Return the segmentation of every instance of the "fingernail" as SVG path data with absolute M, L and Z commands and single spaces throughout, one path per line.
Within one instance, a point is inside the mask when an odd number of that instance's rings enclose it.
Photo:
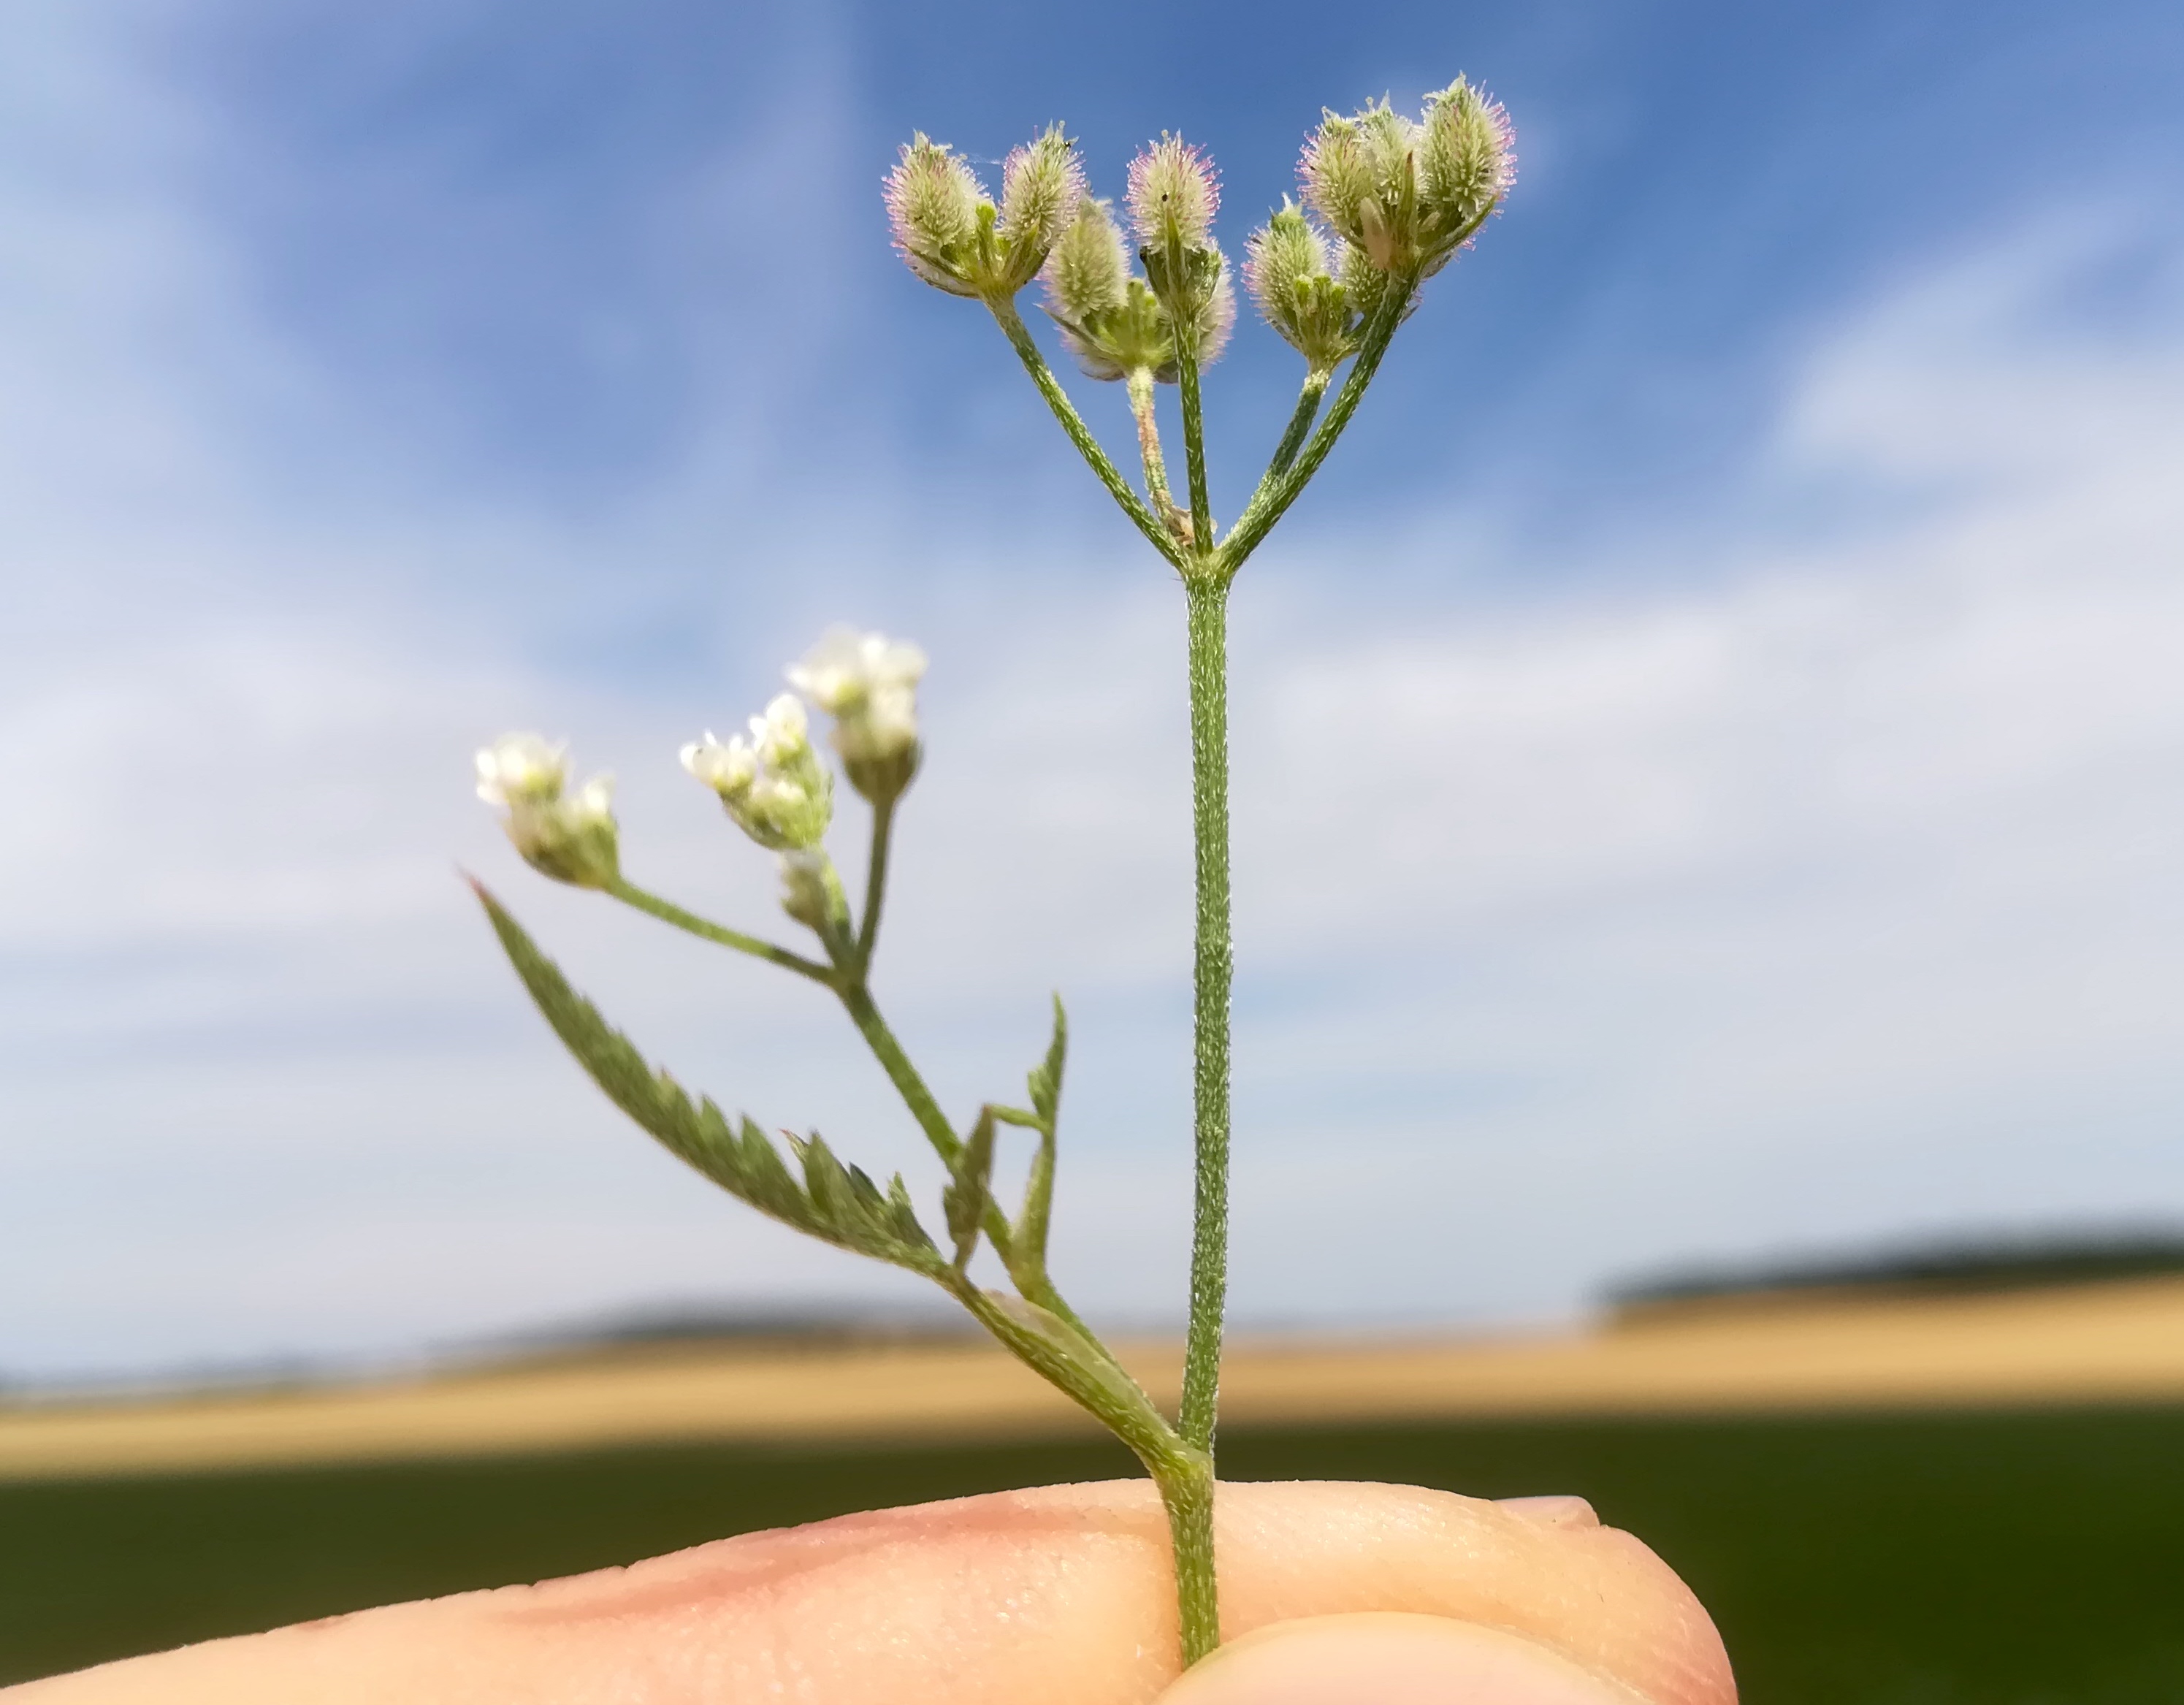
M 1635 1696 L 1554 1652 L 1520 1636 L 1449 1619 L 1385 1612 L 1329 1616 L 1273 1624 L 1225 1646 L 1190 1669 L 1159 1697 L 1159 1705 L 1633 1705 Z
M 1588 1528 L 1599 1526 L 1599 1518 L 1587 1500 L 1574 1495 L 1546 1495 L 1501 1499 L 1496 1501 L 1502 1509 L 1547 1526 L 1564 1528 Z

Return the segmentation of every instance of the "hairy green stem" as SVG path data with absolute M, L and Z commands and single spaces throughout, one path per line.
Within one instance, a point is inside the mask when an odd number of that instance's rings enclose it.
M 1310 371 L 1301 389 L 1293 415 L 1269 463 L 1268 477 L 1277 477 L 1287 472 L 1305 442 L 1331 376 L 1329 372 L 1315 369 Z
M 1220 560 L 1225 574 L 1233 576 L 1297 497 L 1320 466 L 1356 411 L 1401 321 L 1416 282 L 1412 279 L 1390 279 L 1387 295 L 1368 326 L 1351 371 L 1316 432 L 1292 465 L 1282 472 L 1269 471 L 1221 547 Z
M 1214 529 L 1211 512 L 1204 447 L 1200 371 L 1195 347 L 1181 347 L 1191 340 L 1178 336 L 1178 377 L 1187 473 L 1190 491 L 1192 540 L 1199 550 L 1210 551 L 1214 546 Z
M 845 1009 L 937 1154 L 952 1167 L 961 1149 L 961 1142 L 861 979 L 837 989 Z M 1081 1334 L 1110 1367 L 1120 1368 L 1042 1271 L 1023 1289 L 1026 1298 L 1061 1318 Z M 989 1201 L 981 1224 L 989 1245 L 1006 1266 L 1011 1264 L 1014 1249 L 1012 1227 L 1000 1204 Z
M 1169 1520 L 1179 1618 L 1182 1660 L 1186 1668 L 1212 1651 L 1220 1642 L 1212 1525 L 1215 1480 L 1212 1457 L 1178 1437 L 1134 1379 L 1073 1319 L 1070 1323 L 1085 1340 L 1080 1346 L 1032 1329 L 1007 1307 L 1005 1300 L 953 1274 L 945 1282 L 967 1311 L 1023 1362 L 1106 1425 L 1137 1456 L 1156 1484 Z M 1090 1362 L 1078 1359 L 1081 1351 L 1094 1352 Z
M 1178 364 L 1190 505 L 1189 535 L 1180 538 L 1158 443 L 1149 376 L 1128 376 L 1152 508 L 1139 500 L 1101 450 L 1047 368 L 1010 302 L 989 304 L 1019 358 L 1074 445 L 1144 535 L 1182 575 L 1187 599 L 1196 901 L 1194 976 L 1194 1233 L 1182 1406 L 1168 1445 L 1136 1437 L 1064 1378 L 1047 1373 L 1131 1442 L 1158 1485 L 1171 1527 L 1184 1663 L 1195 1663 L 1219 1643 L 1213 1534 L 1214 1459 L 1227 1273 L 1228 1153 L 1231 1131 L 1231 991 L 1233 978 L 1228 787 L 1226 595 L 1234 575 L 1312 477 L 1354 415 L 1407 307 L 1416 280 L 1396 277 L 1366 328 L 1346 382 L 1321 419 L 1329 373 L 1311 372 L 1262 482 L 1227 540 L 1216 544 L 1206 480 L 1199 368 L 1193 348 L 1179 348 Z M 988 1325 L 1036 1368 L 1041 1361 L 989 1320 Z
M 846 1011 L 938 1155 L 952 1167 L 960 1151 L 961 1143 L 914 1065 L 905 1052 L 861 982 L 854 982 L 837 990 Z
M 1228 1152 L 1230 1131 L 1230 993 L 1232 976 L 1226 684 L 1226 580 L 1194 579 L 1186 582 L 1195 866 L 1194 1123 L 1195 1186 L 1189 1321 L 1179 1429 L 1186 1444 L 1211 1454 L 1216 1424 L 1227 1265 Z
M 630 905 L 697 937 L 763 959 L 832 988 L 836 983 L 835 972 L 827 967 L 760 939 L 712 923 L 618 877 L 604 891 Z
M 1183 564 L 1182 549 L 1107 457 L 1052 373 L 1011 300 L 989 300 L 988 306 L 1017 354 L 1069 439 L 1126 515 L 1167 560 L 1180 568 Z
M 1150 369 L 1132 369 L 1126 376 L 1126 390 L 1135 424 L 1148 493 L 1152 507 L 1173 535 L 1189 543 L 1189 520 L 1184 512 L 1174 504 L 1167 482 L 1155 406 L 1155 379 Z
M 877 941 L 884 898 L 895 800 L 889 797 L 874 805 L 865 904 L 855 940 L 855 962 L 860 981 L 867 974 Z
M 838 994 L 852 1020 L 937 1154 L 952 1168 L 961 1150 L 961 1143 L 920 1074 L 894 1034 L 861 979 L 838 988 Z M 1009 1220 L 997 1204 L 989 1201 L 982 1223 L 989 1240 L 1006 1263 L 1012 1245 Z M 1045 1298 L 1034 1298 L 1046 1307 Z
M 1221 1641 L 1215 1563 L 1213 1515 L 1216 1484 L 1212 1457 L 1195 1451 L 1172 1465 L 1149 1465 L 1158 1487 L 1168 1519 L 1176 1576 L 1183 1663 L 1186 1669 L 1212 1652 Z

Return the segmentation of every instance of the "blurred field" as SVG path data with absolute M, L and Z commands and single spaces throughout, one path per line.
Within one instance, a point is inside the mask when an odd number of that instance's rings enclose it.
M 1630 1414 L 2103 1401 L 2184 1401 L 2184 1278 L 2010 1294 L 1916 1299 L 1705 1303 L 1654 1311 L 1613 1329 L 1574 1336 L 1418 1343 L 1240 1342 L 1225 1369 L 1224 1414 L 1234 1425 L 1283 1426 L 1546 1414 Z M 0 1411 L 0 1479 L 560 1450 L 707 1440 L 878 1440 L 1088 1437 L 1090 1424 L 1009 1357 L 976 1344 L 944 1341 L 888 1348 L 843 1349 L 696 1346 L 549 1357 L 432 1379 L 344 1388 Z M 1123 1346 L 1125 1358 L 1157 1396 L 1172 1401 L 1178 1357 L 1172 1345 Z
M 2081 1410 L 2066 1412 L 1603 1420 L 1236 1430 L 1224 1440 L 1224 1468 L 1235 1478 L 1373 1477 L 1495 1495 L 1574 1490 L 1652 1542 L 1702 1593 L 1724 1629 L 1751 1705 L 2174 1705 L 2184 1690 L 2184 1410 Z M 20 1679 L 142 1650 L 398 1599 L 571 1572 L 763 1526 L 1001 1486 L 1128 1472 L 1119 1450 L 1095 1440 L 833 1451 L 748 1445 L 666 1447 L 544 1457 L 22 1483 L 0 1487 L 0 1679 Z
M 2184 1281 L 2163 1280 L 2023 1295 L 1669 1309 L 1593 1336 L 1433 1345 L 1246 1346 L 1233 1361 L 1223 1468 L 1232 1478 L 1373 1477 L 1491 1496 L 1574 1490 L 1653 1543 L 1697 1588 L 1721 1621 L 1751 1705 L 2164 1705 L 2184 1697 Z M 0 1682 L 377 1602 L 582 1570 L 755 1528 L 1014 1485 L 1131 1473 L 1132 1464 L 1005 1362 L 969 1346 L 944 1343 L 873 1351 L 660 1348 L 533 1362 L 409 1385 L 64 1409 L 27 1407 L 0 1418 Z M 1138 1346 L 1150 1372 L 1167 1366 L 1167 1346 Z

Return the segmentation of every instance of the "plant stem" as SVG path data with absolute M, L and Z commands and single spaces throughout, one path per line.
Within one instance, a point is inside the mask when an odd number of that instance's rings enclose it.
M 1213 1517 L 1216 1485 L 1212 1457 L 1195 1453 L 1173 1464 L 1150 1465 L 1168 1519 L 1176 1577 L 1183 1664 L 1186 1669 L 1212 1652 L 1221 1641 L 1215 1563 Z
M 942 1279 L 967 1312 L 1025 1363 L 1106 1424 L 1136 1455 L 1156 1485 L 1168 1518 L 1177 1587 L 1182 1663 L 1186 1668 L 1214 1650 L 1219 1641 L 1213 1524 L 1215 1480 L 1212 1456 L 1179 1439 L 1136 1382 L 1078 1323 L 1070 1321 L 1082 1344 L 1032 1328 L 995 1293 L 983 1291 L 957 1273 Z
M 936 1152 L 952 1167 L 961 1149 L 961 1142 L 922 1078 L 893 1034 L 866 988 L 858 981 L 838 990 L 844 1007 Z
M 1072 443 L 1134 524 L 1170 564 L 1182 567 L 1183 549 L 1114 466 L 1050 370 L 1011 301 L 990 299 L 987 304 L 1025 369 Z
M 1287 472 L 1304 443 L 1331 376 L 1328 372 L 1314 369 L 1308 373 L 1291 418 L 1269 464 L 1268 476 L 1275 478 Z
M 755 937 L 716 925 L 618 877 L 604 891 L 629 905 L 701 939 L 763 959 L 826 985 L 836 986 L 836 973 L 828 967 Z
M 861 980 L 837 989 L 844 1007 L 936 1152 L 952 1168 L 962 1145 L 920 1074 L 894 1035 Z M 1023 1291 L 1027 1298 L 1059 1317 L 1077 1330 L 1109 1365 L 1119 1370 L 1119 1364 L 1067 1302 L 1044 1273 L 1043 1266 Z M 981 1223 L 988 1241 L 1006 1267 L 1013 1267 L 1014 1234 L 1007 1217 L 998 1203 L 989 1201 Z
M 855 942 L 855 962 L 860 981 L 867 975 L 877 940 L 884 897 L 895 799 L 888 797 L 874 806 L 865 905 Z
M 1179 1429 L 1186 1444 L 1211 1454 L 1216 1424 L 1227 1266 L 1228 1150 L 1230 1129 L 1230 992 L 1232 974 L 1226 689 L 1226 580 L 1199 577 L 1186 581 L 1195 862 L 1194 1129 L 1195 1184 L 1190 1311 Z
M 1174 536 L 1189 543 L 1189 518 L 1173 502 L 1167 482 L 1155 406 L 1154 376 L 1149 369 L 1132 369 L 1126 376 L 1126 389 L 1135 423 L 1148 494 L 1154 510 Z
M 1226 574 L 1233 575 L 1298 496 L 1325 459 L 1357 408 L 1401 320 L 1415 285 L 1411 280 L 1390 279 L 1387 297 L 1368 326 L 1349 374 L 1319 427 L 1293 465 L 1280 472 L 1271 470 L 1221 546 L 1220 559 Z
M 1182 347 L 1192 339 L 1178 336 L 1178 378 L 1188 480 L 1190 489 L 1192 539 L 1198 549 L 1210 551 L 1214 545 L 1214 529 L 1211 513 L 1204 449 L 1200 372 L 1195 347 Z

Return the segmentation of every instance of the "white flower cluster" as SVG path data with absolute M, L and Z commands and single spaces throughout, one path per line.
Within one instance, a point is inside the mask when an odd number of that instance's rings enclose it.
M 618 830 L 611 809 L 612 779 L 605 774 L 591 778 L 571 793 L 565 745 L 551 744 L 536 733 L 509 734 L 476 755 L 479 797 L 504 811 L 504 826 L 511 842 L 527 862 L 549 877 L 579 886 L 604 889 L 618 878 Z
M 710 732 L 680 749 L 682 767 L 717 794 L 731 818 L 755 842 L 783 855 L 784 903 L 793 916 L 811 922 L 844 911 L 838 879 L 821 845 L 832 822 L 833 777 L 812 744 L 805 703 L 794 693 L 782 693 L 748 722 L 748 732 L 723 741 Z M 853 785 L 878 805 L 890 805 L 913 778 L 920 757 L 915 688 L 928 664 L 917 647 L 878 634 L 836 627 L 787 673 L 792 682 L 834 719 L 832 742 Z M 619 881 L 618 829 L 611 808 L 612 779 L 600 775 L 571 789 L 566 749 L 532 733 L 509 735 L 477 755 L 478 794 L 503 811 L 506 833 L 525 860 L 549 877 L 581 886 L 609 889 Z
M 738 734 L 723 744 L 711 732 L 681 749 L 681 763 L 693 776 L 715 791 L 734 821 L 760 844 L 783 852 L 814 847 L 825 834 L 832 816 L 832 780 L 811 744 L 805 705 L 792 694 L 777 695 L 761 716 L 749 719 L 749 740 Z
M 892 801 L 915 775 L 919 753 L 915 688 L 927 668 L 927 658 L 916 646 L 877 633 L 838 627 L 830 629 L 805 658 L 787 671 L 788 679 L 836 720 L 831 740 L 853 785 L 870 800 Z

